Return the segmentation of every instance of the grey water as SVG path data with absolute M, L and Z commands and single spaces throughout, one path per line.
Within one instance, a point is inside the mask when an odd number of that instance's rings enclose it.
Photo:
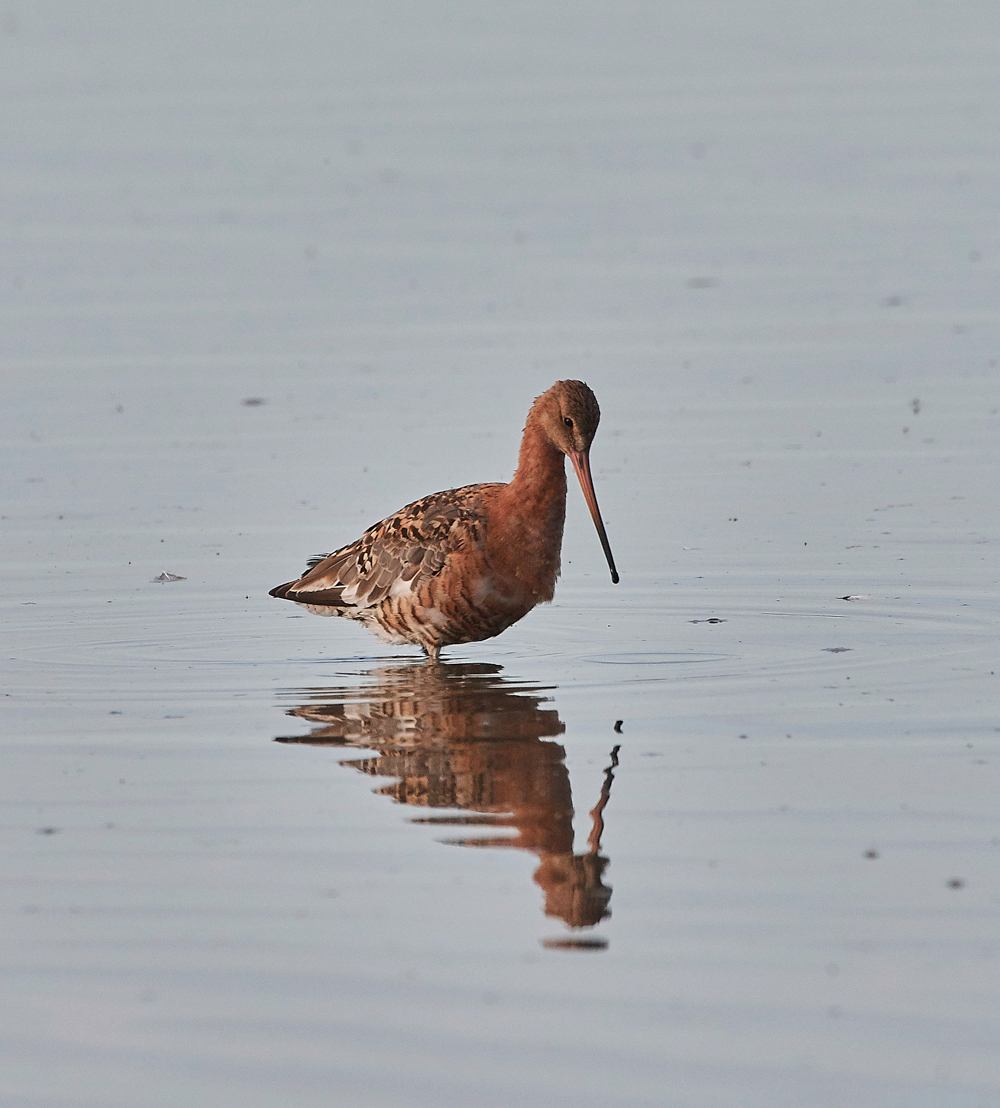
M 997 81 L 991 6 L 757 5 L 462 4 L 26 5 L 0 8 L 2 254 L 0 288 L 3 661 L 0 1102 L 3 1108 L 570 1106 L 984 1108 L 1000 1098 L 1000 897 L 998 576 Z M 403 504 L 434 490 L 510 476 L 531 398 L 567 376 L 589 382 L 604 413 L 591 461 L 622 583 L 613 586 L 580 492 L 572 486 L 557 598 L 494 640 L 449 649 L 438 668 L 346 621 L 314 619 L 266 592 Z

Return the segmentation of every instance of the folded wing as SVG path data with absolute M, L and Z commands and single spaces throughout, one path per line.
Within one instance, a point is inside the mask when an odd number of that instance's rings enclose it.
M 486 518 L 480 495 L 490 485 L 475 485 L 426 496 L 369 528 L 359 540 L 319 560 L 311 559 L 306 573 L 302 577 L 271 590 L 270 595 L 312 605 L 328 605 L 347 614 L 374 607 L 388 597 L 410 595 L 428 579 L 441 572 L 450 554 L 481 549 L 485 541 Z

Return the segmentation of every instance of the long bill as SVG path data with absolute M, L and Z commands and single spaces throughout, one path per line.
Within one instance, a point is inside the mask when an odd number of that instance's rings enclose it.
M 602 547 L 610 570 L 612 582 L 617 585 L 619 579 L 612 553 L 597 501 L 592 478 L 588 453 L 584 451 L 570 451 L 568 455 L 572 463 L 580 483 L 587 504 L 599 536 Z

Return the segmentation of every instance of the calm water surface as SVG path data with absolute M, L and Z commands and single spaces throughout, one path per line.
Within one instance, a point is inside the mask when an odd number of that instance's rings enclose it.
M 3 17 L 3 93 L 17 108 L 3 157 L 7 234 L 0 305 L 4 678 L 0 1105 L 6 1108 L 573 1106 L 988 1108 L 1000 1099 L 998 491 L 996 156 L 983 130 L 1000 97 L 975 6 L 897 26 L 891 4 L 832 6 L 808 29 L 780 2 L 750 20 L 737 5 L 709 4 L 676 20 L 594 4 L 451 13 L 381 4 L 349 24 L 325 7 L 135 7 L 132 23 L 67 4 Z M 572 487 L 557 599 L 491 642 L 452 648 L 437 668 L 347 622 L 311 618 L 266 591 L 402 504 L 439 488 L 509 477 L 530 399 L 561 377 L 586 378 L 603 404 L 593 472 L 623 583 L 613 587 L 581 495 Z

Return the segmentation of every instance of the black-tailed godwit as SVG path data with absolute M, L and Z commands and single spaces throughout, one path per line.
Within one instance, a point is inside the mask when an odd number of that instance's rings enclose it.
M 385 642 L 420 645 L 431 660 L 437 660 L 441 647 L 495 637 L 542 602 L 552 601 L 559 572 L 567 487 L 563 455 L 571 459 L 599 536 L 614 584 L 619 580 L 593 486 L 588 453 L 601 417 L 596 397 L 584 382 L 570 380 L 558 382 L 534 401 L 524 429 L 517 468 L 511 482 L 476 484 L 423 497 L 369 528 L 358 540 L 326 556 L 311 559 L 303 577 L 272 589 L 269 595 L 295 601 L 315 613 L 357 619 Z

